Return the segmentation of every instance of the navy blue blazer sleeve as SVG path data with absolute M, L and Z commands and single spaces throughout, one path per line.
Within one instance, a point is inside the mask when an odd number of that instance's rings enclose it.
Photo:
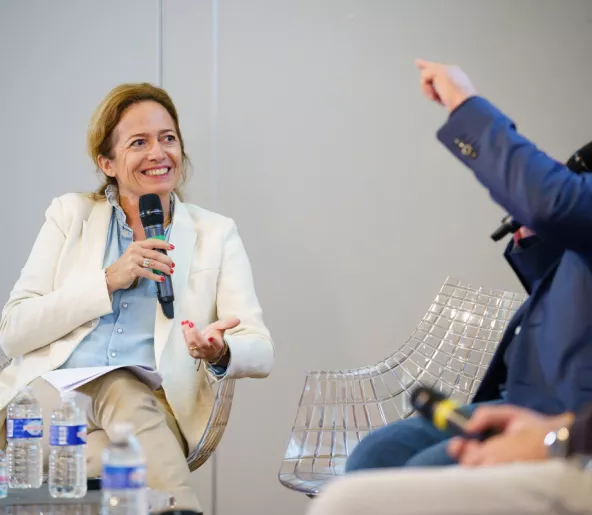
M 558 263 L 563 253 L 562 249 L 556 246 L 546 243 L 539 236 L 529 236 L 521 240 L 518 246 L 511 239 L 504 253 L 506 259 L 522 284 L 527 292 L 530 294 L 534 288 L 535 284 L 544 277 L 549 270 Z
M 543 153 L 531 142 L 518 133 L 513 122 L 488 101 L 480 97 L 472 97 L 454 111 L 447 122 L 438 132 L 438 139 L 459 159 L 474 172 L 477 178 L 489 191 L 493 199 L 526 226 L 532 229 L 546 241 L 558 246 L 588 255 L 592 254 L 592 174 L 575 174 L 562 164 Z

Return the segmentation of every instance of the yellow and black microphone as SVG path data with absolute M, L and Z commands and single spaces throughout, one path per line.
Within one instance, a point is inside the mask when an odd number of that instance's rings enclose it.
M 419 386 L 412 391 L 411 396 L 411 402 L 414 407 L 421 415 L 432 423 L 435 427 L 441 431 L 447 431 L 456 436 L 461 436 L 467 438 L 484 440 L 496 434 L 495 431 L 490 430 L 480 433 L 469 433 L 465 430 L 469 417 L 460 411 L 460 406 L 454 401 L 446 397 L 440 393 L 430 388 Z

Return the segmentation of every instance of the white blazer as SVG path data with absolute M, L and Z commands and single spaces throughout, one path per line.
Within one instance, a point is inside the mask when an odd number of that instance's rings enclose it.
M 249 261 L 233 220 L 189 204 L 182 203 L 177 197 L 170 239 L 176 248 L 170 253 L 176 264 L 172 280 L 175 296 L 175 319 L 167 319 L 157 304 L 154 336 L 154 349 L 157 366 L 164 379 L 163 386 L 170 405 L 190 449 L 196 446 L 206 426 L 213 404 L 213 395 L 208 379 L 209 369 L 188 354 L 180 322 L 189 318 L 199 330 L 219 319 L 238 317 L 242 323 L 224 334 L 231 353 L 226 378 L 266 377 L 274 364 L 274 349 L 254 288 Z M 45 373 L 61 366 L 77 346 L 97 325 L 100 317 L 113 311 L 102 266 L 112 207 L 107 201 L 95 201 L 82 194 L 67 194 L 54 200 L 46 213 L 46 219 L 27 261 L 3 311 L 0 326 L 0 346 L 9 358 L 23 356 L 20 364 L 14 362 L 0 373 L 0 410 L 4 409 L 20 389 Z

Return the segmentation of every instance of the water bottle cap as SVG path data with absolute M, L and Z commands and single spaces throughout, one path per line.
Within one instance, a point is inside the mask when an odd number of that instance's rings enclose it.
M 121 422 L 115 424 L 113 428 L 112 441 L 117 443 L 125 440 L 130 437 L 133 433 L 133 428 L 132 424 L 125 422 Z
M 17 395 L 20 396 L 33 396 L 33 391 L 31 387 L 32 386 L 26 385 L 19 390 Z
M 60 392 L 60 396 L 62 401 L 66 401 L 75 400 L 76 396 L 76 392 L 72 390 L 61 390 Z

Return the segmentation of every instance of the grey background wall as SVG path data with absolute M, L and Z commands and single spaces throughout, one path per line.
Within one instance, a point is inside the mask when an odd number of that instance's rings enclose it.
M 413 59 L 418 56 L 460 64 L 469 72 L 477 88 L 511 116 L 524 134 L 560 160 L 592 137 L 588 58 L 592 44 L 592 3 L 585 0 L 412 1 L 408 0 L 59 0 L 0 0 L 0 144 L 3 199 L 0 216 L 11 224 L 4 237 L 0 297 L 5 300 L 21 269 L 52 197 L 70 191 L 92 190 L 97 184 L 85 147 L 85 128 L 94 107 L 113 85 L 126 81 L 160 82 L 175 99 L 194 168 L 187 199 L 235 218 L 251 259 L 258 292 L 277 346 L 277 365 L 270 379 L 239 382 L 230 425 L 215 459 L 196 474 L 195 481 L 206 510 L 217 515 L 254 514 L 281 510 L 284 515 L 302 514 L 309 500 L 282 488 L 276 478 L 307 369 L 352 367 L 381 360 L 406 339 L 447 275 L 486 286 L 518 290 L 519 286 L 488 236 L 503 214 L 471 176 L 435 141 L 435 132 L 445 119 L 445 112 L 421 99 Z

